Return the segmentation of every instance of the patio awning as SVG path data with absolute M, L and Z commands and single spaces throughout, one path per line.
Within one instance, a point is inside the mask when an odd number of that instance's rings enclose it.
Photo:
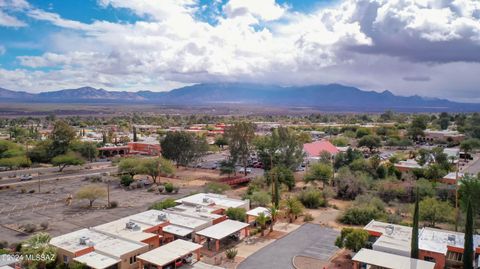
M 249 226 L 249 224 L 237 221 L 231 220 L 226 220 L 224 221 L 219 223 L 215 225 L 209 227 L 196 233 L 198 235 L 218 240 L 222 239 L 239 231 Z
M 385 268 L 396 269 L 434 269 L 435 263 L 422 260 L 414 259 L 407 257 L 392 254 L 384 252 L 377 251 L 363 248 L 352 259 L 353 261 L 360 262 L 365 264 L 377 266 Z
M 138 259 L 157 266 L 163 266 L 202 248 L 202 245 L 179 239 L 172 242 L 162 246 L 140 255 L 136 258 Z

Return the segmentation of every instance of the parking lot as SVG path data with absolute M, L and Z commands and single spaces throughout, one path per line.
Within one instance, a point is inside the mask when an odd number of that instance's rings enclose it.
M 338 250 L 334 243 L 336 238 L 340 233 L 335 230 L 317 225 L 307 223 L 284 237 L 270 244 L 256 252 L 243 261 L 238 267 L 240 269 L 247 269 L 251 268 L 264 269 L 276 268 L 274 269 L 290 269 L 294 268 L 292 261 L 295 256 L 304 256 L 314 258 L 319 260 L 326 261 Z

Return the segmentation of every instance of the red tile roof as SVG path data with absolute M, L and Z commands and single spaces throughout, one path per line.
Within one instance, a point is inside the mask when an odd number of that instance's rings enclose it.
M 317 141 L 310 143 L 304 144 L 303 148 L 309 157 L 319 157 L 321 152 L 325 151 L 333 155 L 338 153 L 339 151 L 334 145 L 327 140 L 319 140 L 321 141 Z

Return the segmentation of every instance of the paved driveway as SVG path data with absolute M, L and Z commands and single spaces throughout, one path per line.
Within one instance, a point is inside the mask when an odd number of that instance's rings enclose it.
M 336 237 L 340 234 L 337 231 L 314 224 L 307 223 L 284 237 L 266 246 L 250 256 L 241 263 L 238 267 L 240 269 L 249 269 L 253 268 L 260 269 L 293 269 L 292 260 L 296 255 L 306 256 L 323 260 L 328 260 L 338 249 L 334 244 Z

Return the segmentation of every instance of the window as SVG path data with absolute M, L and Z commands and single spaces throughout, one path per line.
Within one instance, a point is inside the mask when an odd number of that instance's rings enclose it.
M 130 257 L 130 264 L 132 264 L 136 262 L 137 260 L 136 259 L 137 255 L 133 255 L 135 256 Z
M 66 264 L 68 264 L 69 261 L 69 257 L 65 255 L 63 255 L 63 262 Z
M 424 259 L 426 261 L 427 261 L 431 262 L 436 263 L 435 258 L 429 256 L 425 256 Z

